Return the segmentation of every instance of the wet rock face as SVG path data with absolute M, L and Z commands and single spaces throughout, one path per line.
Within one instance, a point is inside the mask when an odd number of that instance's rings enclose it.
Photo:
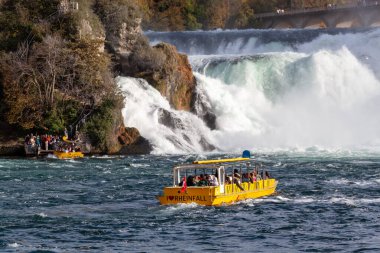
M 126 23 L 122 23 L 120 27 L 113 31 L 107 31 L 107 37 L 108 43 L 111 48 L 113 52 L 119 55 L 129 55 L 133 50 L 136 44 L 140 42 L 140 39 L 142 35 L 141 22 L 141 18 L 137 18 L 128 25 Z
M 133 144 L 125 146 L 122 147 L 118 153 L 118 154 L 125 155 L 134 155 L 145 154 L 149 154 L 153 149 L 151 145 L 148 140 L 141 136 L 140 136 Z
M 122 116 L 121 112 L 121 108 L 115 108 L 114 113 L 114 118 L 112 130 L 108 133 L 107 142 L 107 154 L 121 154 L 125 155 L 134 154 L 149 154 L 153 149 L 149 141 L 141 136 L 139 131 L 135 128 L 131 127 L 125 127 Z M 102 153 L 105 151 L 99 150 L 97 151 L 92 149 L 91 152 L 94 153 Z
M 25 156 L 25 153 L 23 140 L 22 133 L 17 131 L 14 127 L 15 126 L 10 125 L 2 120 L 0 120 L 0 156 Z
M 196 81 L 193 75 L 187 56 L 179 53 L 178 52 L 175 47 L 166 43 L 160 43 L 152 48 L 147 46 L 139 48 L 128 57 L 123 57 L 121 64 L 121 70 L 123 75 L 131 76 L 145 79 L 151 85 L 157 89 L 163 96 L 167 98 L 171 106 L 175 109 L 189 111 L 191 110 L 191 102 L 193 98 L 196 84 Z
M 120 144 L 125 145 L 129 145 L 135 142 L 140 135 L 139 131 L 135 128 L 125 127 L 121 127 L 120 130 L 120 134 L 118 137 Z
M 205 93 L 198 89 L 197 88 L 195 96 L 193 96 L 192 104 L 191 109 L 192 112 L 200 117 L 211 130 L 215 130 L 216 128 L 216 116 L 213 111 L 211 105 L 208 101 L 207 97 Z
M 203 150 L 207 152 L 214 151 L 216 150 L 216 147 L 210 143 L 202 137 L 200 143 L 202 146 Z
M 186 127 L 184 123 L 180 117 L 179 117 L 167 110 L 160 108 L 159 111 L 159 115 L 160 115 L 158 120 L 160 124 L 164 125 L 169 128 L 173 130 L 179 130 L 183 133 L 182 134 L 179 138 L 179 136 L 172 136 L 167 139 L 172 142 L 174 146 L 178 147 L 180 149 L 184 149 L 185 145 L 183 141 L 183 140 L 192 147 L 194 144 L 189 136 L 189 133 L 186 132 Z M 209 152 L 207 151 L 212 151 L 216 149 L 216 147 L 209 142 L 208 142 L 206 138 L 200 134 L 200 138 L 199 143 L 204 151 Z
M 153 149 L 151 145 L 148 140 L 141 136 L 139 132 L 136 128 L 125 127 L 121 127 L 120 129 L 120 133 L 118 137 L 119 142 L 122 146 L 120 150 L 116 153 L 121 154 L 149 154 Z
M 164 125 L 174 130 L 175 129 L 184 129 L 183 123 L 182 122 L 180 118 L 176 117 L 173 115 L 168 111 L 162 108 L 159 109 L 160 115 L 160 116 L 158 120 L 160 124 Z
M 168 86 L 157 89 L 163 94 L 163 96 L 167 97 L 171 105 L 177 110 L 181 110 L 190 111 L 191 107 L 191 102 L 193 98 L 196 84 L 195 78 L 194 78 L 190 64 L 186 55 L 179 54 L 174 46 L 164 43 L 162 43 L 155 46 L 154 48 L 159 51 L 163 53 L 166 57 L 161 74 L 162 78 Z
M 23 156 L 25 155 L 24 146 L 20 144 L 1 144 L 0 147 L 0 156 Z

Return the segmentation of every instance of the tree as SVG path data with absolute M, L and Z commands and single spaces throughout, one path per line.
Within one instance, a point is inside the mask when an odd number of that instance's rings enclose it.
M 96 143 L 105 143 L 103 139 L 113 134 L 113 129 L 115 122 L 119 122 L 121 115 L 122 99 L 110 68 L 112 67 L 110 56 L 102 51 L 104 47 L 104 28 L 98 17 L 93 12 L 93 3 L 98 4 L 98 14 L 102 14 L 102 20 L 109 30 L 116 33 L 121 31 L 128 22 L 136 22 L 135 0 L 79 0 L 79 10 L 66 13 L 59 13 L 57 8 L 60 1 L 56 0 L 4 0 L 0 2 L 0 94 L 2 102 L 0 109 L 4 116 L 5 122 L 24 129 L 47 130 L 58 132 L 69 126 L 82 125 L 85 130 L 99 135 L 94 137 Z M 84 127 L 86 122 L 97 122 Z M 106 110 L 108 117 L 101 117 Z M 99 126 L 103 129 L 92 129 Z M 78 33 L 83 30 L 87 32 Z
M 49 23 L 47 20 L 51 21 L 55 19 L 59 2 L 58 0 L 44 1 L 46 0 L 37 0 L 33 1 L 27 0 L 5 0 L 3 4 L 0 7 L 0 50 L 11 51 L 17 50 L 18 42 L 27 41 L 41 41 L 42 37 L 49 31 Z
M 202 24 L 199 23 L 196 16 L 196 1 L 194 0 L 187 0 L 183 2 L 185 5 L 183 9 L 183 14 L 185 21 L 186 25 L 186 29 L 190 30 L 194 30 L 202 28 Z
M 253 17 L 254 12 L 247 2 L 244 2 L 240 7 L 238 13 L 235 18 L 233 23 L 233 27 L 240 28 L 246 28 L 249 24 Z
M 135 1 L 131 0 L 115 0 L 111 1 L 107 0 L 95 0 L 94 8 L 96 12 L 106 27 L 108 32 L 112 33 L 116 33 L 120 31 L 120 29 L 123 25 L 125 23 L 127 27 L 134 27 L 137 19 L 141 18 L 141 13 L 139 8 Z
M 109 55 L 99 52 L 100 41 L 91 40 L 80 40 L 76 42 L 66 42 L 59 36 L 49 36 L 44 37 L 42 42 L 34 44 L 31 49 L 25 42 L 16 52 L 10 54 L 3 60 L 2 71 L 4 75 L 4 91 L 5 99 L 9 109 L 7 117 L 10 124 L 20 124 L 23 128 L 46 127 L 52 124 L 50 116 L 58 114 L 56 119 L 60 121 L 61 129 L 66 124 L 68 119 L 73 120 L 73 116 L 68 117 L 65 112 L 58 109 L 69 104 L 74 106 L 77 113 L 76 117 L 84 117 L 90 115 L 94 108 L 102 103 L 102 100 L 116 89 L 109 69 L 110 63 Z
M 42 118 L 42 105 L 41 100 L 37 99 L 39 96 L 38 88 L 30 83 L 34 81 L 29 77 L 32 72 L 28 63 L 28 59 L 29 50 L 28 45 L 24 44 L 15 52 L 5 55 L 1 60 L 1 71 L 3 75 L 3 88 L 5 104 L 7 105 L 8 110 L 6 114 L 6 120 L 11 124 L 17 124 L 26 129 L 35 127 L 36 122 L 40 122 Z

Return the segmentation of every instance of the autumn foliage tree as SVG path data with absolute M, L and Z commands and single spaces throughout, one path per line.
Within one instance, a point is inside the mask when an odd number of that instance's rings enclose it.
M 254 15 L 259 13 L 274 12 L 278 9 L 299 9 L 319 7 L 325 7 L 329 4 L 356 4 L 357 0 L 144 0 L 138 1 L 134 0 L 139 7 L 144 17 L 144 25 L 147 29 L 158 30 L 190 30 L 203 29 L 205 30 L 222 28 L 246 28 L 253 27 L 255 23 Z
M 81 40 L 73 42 L 65 41 L 59 36 L 52 36 L 48 35 L 40 42 L 34 44 L 31 48 L 24 44 L 15 52 L 10 53 L 7 58 L 3 59 L 2 70 L 4 74 L 3 86 L 5 101 L 9 109 L 5 116 L 10 124 L 18 124 L 25 128 L 58 128 L 52 130 L 62 130 L 66 126 L 73 123 L 81 115 L 89 115 L 93 109 L 100 105 L 103 99 L 111 94 L 115 88 L 113 80 L 109 70 L 110 59 L 105 53 L 99 52 L 99 42 L 91 40 Z M 66 115 L 66 111 L 60 108 L 66 108 L 68 103 L 75 112 L 72 116 Z

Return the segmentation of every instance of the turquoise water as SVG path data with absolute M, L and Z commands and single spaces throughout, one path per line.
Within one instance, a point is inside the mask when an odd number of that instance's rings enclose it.
M 242 251 L 253 252 L 374 252 L 380 251 L 380 169 L 380 155 L 348 154 L 333 155 L 325 154 L 265 153 L 257 154 L 257 160 L 263 164 L 279 182 L 277 195 L 261 199 L 245 201 L 231 206 L 205 207 L 194 205 L 160 206 L 155 198 L 164 186 L 171 184 L 171 165 L 195 160 L 197 156 L 149 156 L 88 158 L 72 161 L 62 161 L 54 159 L 0 159 L 0 252 L 160 252 L 175 251 L 186 252 L 201 251 L 234 252 Z

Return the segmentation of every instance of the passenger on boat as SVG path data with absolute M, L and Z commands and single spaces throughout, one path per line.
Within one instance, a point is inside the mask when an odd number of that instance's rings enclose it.
M 250 173 L 243 173 L 242 181 L 243 183 L 246 182 L 250 182 Z
M 265 177 L 264 170 L 262 170 L 260 172 L 261 176 L 261 180 L 262 178 L 264 181 Z
M 183 178 L 179 183 L 178 185 L 181 186 L 185 185 L 183 184 L 185 183 L 187 187 L 187 179 L 184 177 Z M 186 183 L 185 180 L 185 178 L 186 179 Z
M 233 177 L 234 184 L 236 184 L 240 190 L 244 191 L 244 189 L 241 185 L 241 178 L 240 174 L 239 174 L 237 169 L 235 169 L 234 172 L 233 176 L 234 178 Z
M 268 171 L 265 171 L 264 178 L 265 179 L 270 179 L 271 178 Z
M 197 182 L 197 186 L 208 186 L 208 183 L 205 176 L 202 174 L 200 175 L 200 179 L 198 183 Z
M 225 184 L 227 184 L 227 185 L 232 183 L 232 177 L 226 175 L 225 178 Z
M 194 179 L 194 177 L 190 175 L 189 177 L 188 175 L 186 182 L 187 186 L 195 186 Z
M 193 179 L 194 185 L 195 187 L 197 185 L 200 180 L 200 177 L 197 175 L 195 175 Z
M 249 173 L 249 182 L 252 183 L 256 182 L 257 180 L 257 179 L 253 172 Z
M 262 178 L 258 172 L 257 168 L 256 167 L 253 173 L 255 179 L 256 177 L 256 181 L 258 181 L 262 179 Z
M 209 175 L 208 177 L 209 185 L 212 186 L 219 186 L 219 184 L 217 178 L 213 175 Z
M 253 174 L 253 178 L 252 176 L 254 182 L 258 181 L 258 175 L 257 170 L 254 170 Z
M 240 182 L 241 176 L 240 174 L 239 174 L 237 169 L 234 169 L 234 178 L 240 179 L 239 180 Z

